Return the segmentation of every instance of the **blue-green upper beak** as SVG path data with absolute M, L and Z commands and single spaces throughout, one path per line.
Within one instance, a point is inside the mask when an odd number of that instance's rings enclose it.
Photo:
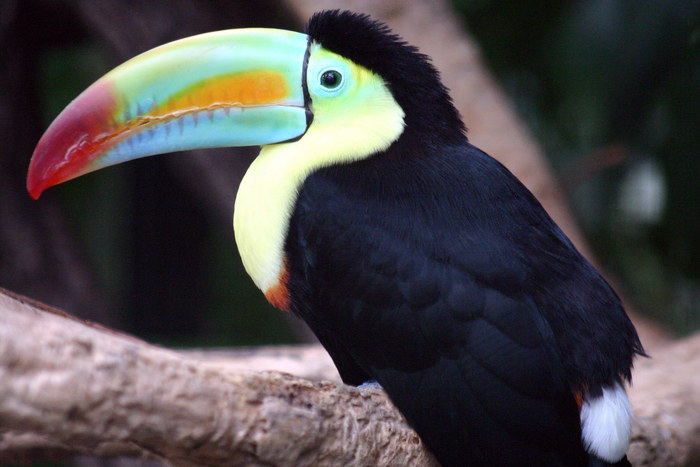
M 49 127 L 39 142 L 31 160 L 27 183 L 30 194 L 36 199 L 45 188 L 97 169 L 144 156 L 198 148 L 261 145 L 283 142 L 302 137 L 311 122 L 305 78 L 309 40 L 305 34 L 273 29 L 239 29 L 204 34 L 166 44 L 133 58 L 104 76 L 71 102 Z

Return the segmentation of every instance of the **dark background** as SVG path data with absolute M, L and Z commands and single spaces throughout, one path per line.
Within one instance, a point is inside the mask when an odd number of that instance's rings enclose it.
M 0 286 L 160 343 L 188 346 L 248 345 L 309 339 L 298 322 L 271 308 L 243 271 L 234 241 L 231 222 L 236 187 L 256 149 L 195 151 L 168 157 L 147 158 L 99 172 L 47 191 L 37 203 L 23 189 L 30 155 L 44 128 L 73 97 L 118 63 L 162 43 L 201 32 L 245 26 L 277 27 L 300 30 L 304 23 L 277 1 L 171 0 L 132 3 L 112 0 L 1 0 L 0 17 Z M 700 328 L 700 14 L 700 2 L 663 0 L 518 1 L 454 0 L 455 11 L 480 44 L 486 60 L 545 150 L 600 261 L 623 282 L 635 307 L 681 334 Z

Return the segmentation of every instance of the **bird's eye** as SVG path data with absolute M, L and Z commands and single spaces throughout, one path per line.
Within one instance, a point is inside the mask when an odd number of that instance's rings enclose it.
M 340 87 L 343 79 L 342 75 L 339 71 L 335 70 L 329 70 L 324 72 L 323 72 L 320 78 L 320 84 L 328 90 L 334 90 Z

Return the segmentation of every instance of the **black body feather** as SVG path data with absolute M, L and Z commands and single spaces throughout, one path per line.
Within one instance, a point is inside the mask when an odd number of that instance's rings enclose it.
M 400 138 L 385 152 L 351 164 L 323 168 L 308 176 L 299 193 L 285 242 L 292 310 L 307 322 L 333 358 L 344 381 L 356 385 L 372 379 L 378 381 L 443 465 L 588 465 L 589 459 L 582 445 L 579 415 L 573 391 L 593 390 L 630 377 L 633 355 L 642 352 L 641 344 L 615 293 L 552 221 L 532 194 L 502 165 L 468 143 L 459 116 L 430 61 L 366 16 L 337 12 L 317 14 L 307 27 L 310 35 L 328 49 L 349 58 L 383 76 L 406 115 L 406 129 Z

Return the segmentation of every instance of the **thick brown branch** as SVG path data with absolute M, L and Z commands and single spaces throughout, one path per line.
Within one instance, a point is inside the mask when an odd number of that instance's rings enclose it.
M 50 455 L 55 452 L 87 453 L 104 456 L 151 454 L 176 463 L 185 462 L 215 465 L 436 465 L 382 391 L 352 388 L 335 382 L 312 382 L 282 373 L 256 370 L 288 369 L 313 379 L 337 379 L 337 374 L 321 347 L 308 346 L 236 351 L 200 351 L 176 352 L 154 346 L 137 339 L 33 306 L 0 293 L 0 463 Z M 639 361 L 631 394 L 637 417 L 629 456 L 635 465 L 691 465 L 700 451 L 700 334 L 660 350 L 652 359 Z
M 223 365 L 150 345 L 136 339 L 40 310 L 0 294 L 0 462 L 16 459 L 20 451 L 39 446 L 97 455 L 152 454 L 172 461 L 216 465 L 273 465 L 286 466 L 338 464 L 351 465 L 431 465 L 429 454 L 423 449 L 420 441 L 380 390 L 363 390 L 329 382 L 311 382 L 278 372 L 259 373 L 227 370 Z
M 693 466 L 700 465 L 700 333 L 657 350 L 649 359 L 638 359 L 633 376 L 633 383 L 630 394 L 635 413 L 635 422 L 629 456 L 633 464 L 639 466 Z

